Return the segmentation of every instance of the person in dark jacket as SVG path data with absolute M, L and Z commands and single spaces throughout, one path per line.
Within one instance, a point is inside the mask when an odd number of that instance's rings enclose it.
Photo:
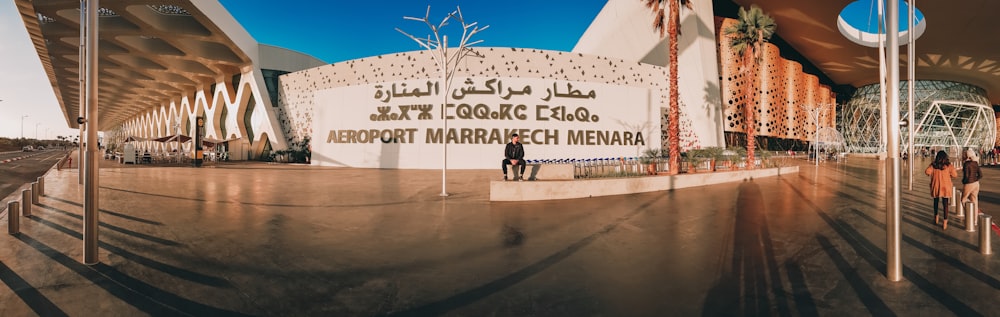
M 516 168 L 516 166 L 520 165 L 520 172 L 515 180 L 523 181 L 523 175 L 526 168 L 526 164 L 523 159 L 524 157 L 524 151 L 523 144 L 519 142 L 519 136 L 515 132 L 511 137 L 511 142 L 507 144 L 504 152 L 505 158 L 502 162 L 502 169 L 504 176 L 504 181 L 508 180 L 507 173 L 507 164 L 509 164 Z
M 966 152 L 966 159 L 963 164 L 963 177 L 962 181 L 964 185 L 962 198 L 960 202 L 965 202 L 971 200 L 973 202 L 974 208 L 978 208 L 980 185 L 979 181 L 982 177 L 982 173 L 979 166 L 979 158 L 976 152 L 972 149 L 968 149 Z

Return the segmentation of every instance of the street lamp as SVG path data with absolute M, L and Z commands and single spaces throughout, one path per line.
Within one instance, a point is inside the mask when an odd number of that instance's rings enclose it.
M 23 115 L 21 119 L 21 139 L 24 139 L 23 132 L 23 128 L 24 118 L 28 117 L 28 115 Z
M 40 123 L 36 123 L 35 130 L 35 139 L 38 140 L 38 126 L 42 123 L 38 122 Z

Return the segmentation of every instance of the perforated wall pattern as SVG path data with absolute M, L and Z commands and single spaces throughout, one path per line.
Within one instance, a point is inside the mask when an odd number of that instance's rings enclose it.
M 518 48 L 473 48 L 483 58 L 467 57 L 457 71 L 456 76 L 534 78 L 601 83 L 647 88 L 651 90 L 654 106 L 664 108 L 668 105 L 666 68 L 618 59 L 576 53 Z M 285 134 L 291 140 L 311 135 L 312 112 L 315 107 L 323 106 L 314 103 L 313 92 L 338 87 L 417 79 L 440 79 L 439 69 L 427 51 L 412 51 L 370 57 L 327 65 L 281 76 L 280 80 L 278 117 Z M 681 144 L 692 147 L 699 145 L 698 136 L 690 131 L 684 131 L 685 122 L 691 123 L 690 113 L 681 109 Z M 661 131 L 666 129 L 666 119 L 660 121 Z M 662 147 L 667 146 L 664 139 Z
M 719 61 L 721 94 L 724 108 L 724 131 L 746 133 L 744 108 L 750 106 L 757 119 L 756 123 L 757 135 L 802 140 L 810 140 L 817 129 L 805 109 L 823 105 L 830 105 L 836 100 L 828 86 L 819 84 L 818 76 L 804 73 L 799 63 L 781 58 L 779 49 L 771 44 L 764 44 L 761 54 L 761 62 L 758 64 L 751 62 L 748 69 L 741 69 L 739 56 L 730 48 L 730 41 L 723 30 L 736 23 L 734 19 L 716 18 L 717 42 L 719 46 Z M 836 109 L 831 106 L 829 112 L 821 118 L 820 126 L 833 126 Z M 748 85 L 754 89 L 748 92 L 743 89 Z

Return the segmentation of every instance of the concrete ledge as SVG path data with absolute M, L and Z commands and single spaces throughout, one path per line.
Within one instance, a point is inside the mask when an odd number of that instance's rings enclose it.
M 574 164 L 527 164 L 524 177 L 529 180 L 574 180 Z
M 625 178 L 613 178 L 549 181 L 507 182 L 501 181 L 492 181 L 490 185 L 490 201 L 524 201 L 568 199 L 640 193 L 710 185 L 744 180 L 750 178 L 760 178 L 799 172 L 799 166 L 789 166 L 776 168 L 719 172 L 708 172 L 670 176 L 652 176 Z
M 873 159 L 884 160 L 885 158 L 885 154 L 883 153 L 849 153 L 848 152 L 847 157 L 851 157 L 862 158 Z

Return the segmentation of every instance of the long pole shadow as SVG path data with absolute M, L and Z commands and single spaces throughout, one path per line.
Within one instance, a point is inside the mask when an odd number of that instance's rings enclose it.
M 995 289 L 1000 289 L 1000 281 L 984 273 L 969 266 L 961 261 L 938 250 L 930 246 L 920 242 L 906 235 L 902 236 L 903 241 L 932 256 L 937 259 L 942 261 L 969 275 L 974 278 L 979 280 L 989 285 Z M 852 211 L 867 221 L 880 228 L 885 228 L 884 224 L 859 211 L 852 209 Z
M 874 316 L 897 316 L 875 292 L 858 273 L 856 269 L 837 251 L 835 247 L 828 238 L 822 235 L 816 235 L 816 239 L 822 248 L 827 254 L 844 277 L 868 311 Z
M 172 293 L 167 292 L 141 281 L 126 275 L 104 264 L 98 264 L 92 268 L 78 262 L 26 234 L 21 233 L 17 239 L 70 270 L 128 304 L 150 315 L 163 316 L 193 315 L 198 316 L 251 316 L 246 314 L 213 307 L 191 301 Z
M 903 221 L 923 230 L 972 250 L 978 250 L 978 246 L 973 245 L 967 242 L 946 234 L 935 228 L 927 226 L 922 222 L 917 220 L 931 217 L 931 214 L 923 215 L 910 210 L 920 210 L 919 206 L 923 206 L 917 201 L 923 198 L 918 194 L 909 191 L 904 193 L 901 201 L 910 208 L 902 211 Z M 865 205 L 875 210 L 885 206 L 878 206 L 870 201 L 859 199 L 856 193 L 849 193 L 842 190 L 821 184 L 816 185 L 823 186 L 831 190 L 842 194 L 847 198 L 861 205 Z M 882 198 L 872 194 L 870 190 L 866 190 L 850 184 L 844 184 L 849 188 L 855 189 L 860 193 L 875 199 Z M 850 209 L 857 213 L 862 214 L 857 209 Z
M 455 295 L 448 298 L 403 311 L 387 314 L 385 316 L 437 316 L 467 305 L 508 288 L 541 272 L 569 257 L 599 238 L 609 233 L 625 222 L 637 215 L 646 211 L 648 207 L 665 196 L 659 196 L 658 198 L 645 203 L 629 214 L 620 217 L 608 225 L 559 251 L 508 275 L 483 285 Z
M 918 221 L 913 219 L 923 219 L 928 218 L 924 215 L 920 215 L 912 212 L 901 212 L 905 217 L 902 218 L 903 221 L 913 226 L 929 232 L 940 238 L 956 244 L 970 250 L 974 250 L 978 253 L 978 246 L 972 244 L 954 237 L 943 232 L 938 227 L 934 226 L 934 227 L 927 225 L 922 221 Z
M 195 272 L 160 262 L 124 249 L 119 247 L 114 246 L 99 240 L 98 245 L 102 248 L 129 260 L 176 277 L 193 282 L 209 286 L 231 288 L 232 286 L 228 280 Z M 82 234 L 78 232 L 37 216 L 30 217 L 30 219 L 44 225 L 73 237 L 82 241 Z
M 796 187 L 786 183 L 788 188 L 798 196 L 838 234 L 853 248 L 856 254 L 885 276 L 887 266 L 885 262 L 886 254 L 882 249 L 878 247 L 850 225 L 840 220 L 835 220 L 807 197 Z M 930 281 L 912 269 L 904 265 L 903 270 L 904 277 L 931 297 L 959 316 L 982 316 L 982 314 L 976 311 L 948 292 Z
M 103 222 L 99 222 L 99 226 L 117 232 L 159 244 L 169 246 L 180 246 L 180 243 L 170 240 L 157 237 L 143 233 L 120 227 Z M 83 220 L 83 216 L 66 211 L 43 204 L 35 205 L 40 208 L 56 212 L 81 221 Z
M 768 315 L 791 316 L 790 308 L 785 300 L 776 297 L 774 306 L 771 301 L 772 291 L 782 286 L 781 274 L 775 258 L 773 243 L 770 234 L 763 195 L 758 184 L 748 180 L 740 185 L 735 206 L 732 264 L 730 270 L 724 274 L 719 283 L 710 290 L 703 306 L 703 316 L 728 315 L 752 315 L 763 316 Z M 793 298 L 808 297 L 806 301 L 796 303 L 801 306 L 813 301 L 806 287 L 796 289 L 805 292 L 793 294 Z M 805 307 L 805 312 L 815 308 Z M 773 306 L 777 308 L 776 312 L 771 311 Z
M 103 209 L 99 210 L 103 213 L 117 217 L 125 219 L 148 224 L 160 226 L 163 226 L 163 224 L 159 222 L 145 219 L 121 213 L 111 211 Z M 72 205 L 83 208 L 83 204 L 52 196 L 45 196 L 46 199 L 50 199 Z
M 12 270 L 11 268 L 0 262 L 0 280 L 6 285 L 39 316 L 68 316 L 68 315 L 31 285 Z
M 793 298 L 800 316 L 808 317 L 819 316 L 818 311 L 814 300 L 806 282 L 805 276 L 802 271 L 801 263 L 796 261 L 790 261 L 785 263 L 785 267 L 792 289 Z

